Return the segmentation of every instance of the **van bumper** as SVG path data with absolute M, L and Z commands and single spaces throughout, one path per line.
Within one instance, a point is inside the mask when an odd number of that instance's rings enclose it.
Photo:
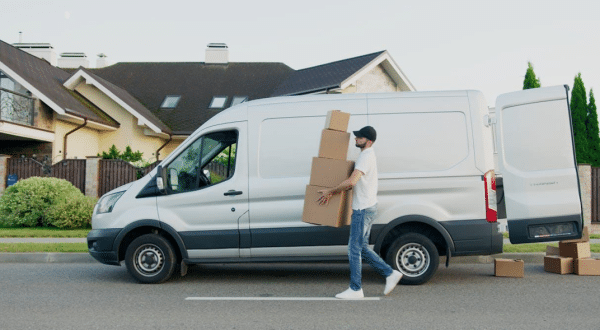
M 490 223 L 483 219 L 480 220 L 464 220 L 440 222 L 450 235 L 454 241 L 455 249 L 453 256 L 486 255 L 501 253 L 503 248 L 503 235 L 499 230 L 499 226 L 498 222 Z
M 114 242 L 119 233 L 121 232 L 122 228 L 110 228 L 108 229 L 99 229 L 91 230 L 87 236 L 88 250 L 91 256 L 103 264 L 114 265 L 120 265 L 117 251 L 113 251 Z

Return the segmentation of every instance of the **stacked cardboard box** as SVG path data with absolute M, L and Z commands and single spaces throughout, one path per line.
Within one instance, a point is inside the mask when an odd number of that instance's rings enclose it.
M 331 197 L 327 205 L 320 205 L 317 201 L 321 195 L 318 191 L 323 189 L 335 187 L 350 176 L 354 168 L 354 162 L 346 160 L 351 135 L 347 131 L 350 114 L 335 110 L 327 112 L 326 126 L 322 132 L 318 156 L 313 159 L 309 184 L 306 188 L 303 215 L 303 221 L 308 223 L 324 225 L 334 227 L 340 227 L 351 223 L 351 213 L 352 195 L 351 191 L 345 191 Z
M 544 259 L 544 267 L 545 271 L 561 274 L 569 274 L 574 273 L 580 275 L 600 275 L 600 260 L 591 258 L 591 254 L 589 240 L 589 230 L 587 226 L 583 227 L 582 239 L 562 241 L 560 242 L 558 248 L 551 246 L 547 246 L 546 255 Z
M 495 276 L 500 277 L 509 277 L 524 278 L 524 261 L 520 259 L 494 259 L 494 270 Z

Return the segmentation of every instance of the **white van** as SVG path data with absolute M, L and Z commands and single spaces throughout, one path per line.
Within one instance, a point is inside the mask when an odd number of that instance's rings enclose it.
M 366 125 L 375 127 L 379 135 L 374 147 L 377 156 L 379 177 L 378 216 L 371 231 L 370 244 L 390 265 L 404 274 L 402 284 L 420 284 L 429 280 L 437 270 L 440 257 L 495 254 L 502 252 L 503 238 L 498 229 L 497 210 L 505 202 L 511 241 L 515 243 L 552 241 L 581 237 L 582 212 L 566 87 L 558 86 L 504 94 L 497 98 L 495 118 L 490 115 L 482 93 L 475 91 L 426 92 L 295 96 L 250 101 L 225 110 L 206 122 L 173 152 L 153 171 L 141 179 L 116 189 L 103 196 L 95 207 L 88 242 L 90 254 L 102 263 L 117 265 L 124 261 L 129 272 L 140 282 L 155 283 L 167 280 L 179 264 L 183 274 L 189 264 L 208 263 L 346 261 L 349 227 L 335 228 L 308 224 L 301 221 L 305 188 L 309 181 L 312 158 L 316 156 L 327 110 L 337 109 L 351 114 L 349 130 L 357 130 Z M 355 160 L 359 151 L 351 142 L 348 159 Z M 496 193 L 496 173 L 502 173 L 503 185 Z M 498 169 L 494 164 L 494 153 L 498 154 Z

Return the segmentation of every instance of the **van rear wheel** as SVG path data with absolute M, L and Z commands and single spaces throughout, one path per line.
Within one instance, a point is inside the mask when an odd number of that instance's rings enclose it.
M 160 283 L 169 279 L 173 273 L 175 268 L 176 258 L 173 249 L 168 241 L 160 235 L 154 234 L 147 234 L 137 238 L 131 242 L 127 248 L 125 256 L 125 261 L 128 272 L 138 281 L 142 283 Z
M 425 283 L 436 273 L 439 263 L 439 254 L 436 247 L 430 239 L 422 234 L 414 233 L 408 233 L 400 236 L 395 240 L 388 251 L 386 258 L 386 262 L 403 274 L 401 284 L 416 285 Z

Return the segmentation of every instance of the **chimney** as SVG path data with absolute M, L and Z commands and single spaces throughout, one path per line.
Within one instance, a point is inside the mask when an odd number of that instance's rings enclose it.
M 58 67 L 63 68 L 78 68 L 82 65 L 85 69 L 89 67 L 89 62 L 86 55 L 84 53 L 76 52 L 70 52 L 68 53 L 61 53 L 58 62 Z
M 52 46 L 48 43 L 14 43 L 13 46 L 30 54 L 39 58 L 44 59 L 52 65 L 55 66 L 57 65 L 57 61 L 56 54 Z
M 96 68 L 102 68 L 108 66 L 107 55 L 103 54 L 105 53 L 101 53 L 97 55 L 98 57 L 96 61 Z
M 209 43 L 206 50 L 205 57 L 205 64 L 228 64 L 229 60 L 229 54 L 227 45 L 224 43 Z

